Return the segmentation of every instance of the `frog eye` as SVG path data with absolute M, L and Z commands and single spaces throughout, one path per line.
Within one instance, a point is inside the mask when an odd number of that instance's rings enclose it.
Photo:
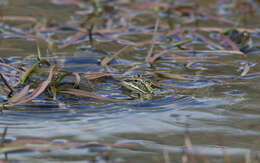
M 248 32 L 245 31 L 242 33 L 244 37 L 248 37 L 249 36 Z
M 153 84 L 151 84 L 151 86 L 153 89 L 157 88 L 157 86 Z

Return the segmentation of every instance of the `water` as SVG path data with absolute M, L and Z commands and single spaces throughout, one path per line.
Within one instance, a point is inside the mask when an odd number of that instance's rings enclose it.
M 180 162 L 187 155 L 187 147 L 184 142 L 189 137 L 191 141 L 194 156 L 198 163 L 206 159 L 210 162 L 224 162 L 224 151 L 232 162 L 246 162 L 246 157 L 250 156 L 251 161 L 259 162 L 260 149 L 259 106 L 259 51 L 259 19 L 259 2 L 250 0 L 247 4 L 254 4 L 254 14 L 241 16 L 241 11 L 236 10 L 237 6 L 243 4 L 236 1 L 197 1 L 201 12 L 218 16 L 225 20 L 240 21 L 239 28 L 247 28 L 252 38 L 253 50 L 244 55 L 238 54 L 211 52 L 176 52 L 177 48 L 171 45 L 182 39 L 176 35 L 164 36 L 170 31 L 168 27 L 172 25 L 177 28 L 186 29 L 183 37 L 194 40 L 188 45 L 181 48 L 192 48 L 196 50 L 216 50 L 211 46 L 206 46 L 202 39 L 197 39 L 192 35 L 191 31 L 199 33 L 218 44 L 231 50 L 227 44 L 216 39 L 216 32 L 202 31 L 204 27 L 230 28 L 235 25 L 202 14 L 197 15 L 182 16 L 174 11 L 185 9 L 194 9 L 195 1 L 174 1 L 174 6 L 167 11 L 165 7 L 166 2 L 158 3 L 163 7 L 160 11 L 160 26 L 157 32 L 153 55 L 168 48 L 168 52 L 152 64 L 144 62 L 151 45 L 130 48 L 125 51 L 109 64 L 109 70 L 117 77 L 128 77 L 138 73 L 146 73 L 167 87 L 156 91 L 152 100 L 131 100 L 119 102 L 113 102 L 98 100 L 92 98 L 58 94 L 55 101 L 46 93 L 28 103 L 14 106 L 4 110 L 0 116 L 0 123 L 1 131 L 8 126 L 6 140 L 16 142 L 21 148 L 16 147 L 8 153 L 1 152 L 0 158 L 4 161 L 17 162 L 84 162 L 88 161 L 107 162 L 167 162 L 168 157 L 171 162 Z M 72 1 L 68 5 L 57 1 L 30 0 L 16 1 L 1 1 L 2 16 L 27 16 L 40 22 L 36 27 L 33 20 L 4 20 L 0 28 L 6 32 L 1 33 L 0 56 L 6 63 L 16 67 L 22 63 L 28 68 L 36 63 L 37 43 L 44 58 L 54 64 L 60 64 L 60 69 L 80 73 L 108 71 L 100 65 L 104 57 L 112 55 L 125 46 L 140 42 L 152 40 L 156 16 L 153 10 L 141 5 L 143 1 L 137 1 L 129 4 L 129 1 L 101 1 L 101 6 L 106 6 L 106 13 L 97 18 L 89 17 L 88 21 L 85 14 L 90 14 L 93 10 L 90 4 L 84 1 Z M 94 80 L 92 92 L 99 95 L 117 99 L 130 99 L 128 95 L 124 93 L 115 78 L 105 78 L 100 80 Z M 94 42 L 91 43 L 88 35 L 83 35 L 74 42 L 70 41 L 81 26 L 83 21 L 89 22 L 96 22 L 93 37 Z M 7 68 L 0 66 L 0 71 L 4 73 L 16 73 Z M 7 95 L 2 89 L 0 99 L 3 102 L 7 100 Z M 241 76 L 246 64 L 250 67 L 249 72 Z M 102 33 L 103 28 L 122 30 Z M 168 78 L 162 75 L 171 74 Z M 29 36 L 28 31 L 34 29 Z M 204 61 L 201 57 L 209 57 Z M 88 23 L 86 29 L 90 28 Z

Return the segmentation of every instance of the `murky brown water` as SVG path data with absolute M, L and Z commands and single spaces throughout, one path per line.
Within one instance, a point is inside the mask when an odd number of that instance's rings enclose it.
M 105 145 L 96 147 L 84 147 L 64 149 L 52 149 L 47 151 L 11 152 L 7 154 L 1 153 L 1 159 L 13 162 L 83 162 L 91 160 L 97 155 L 96 162 L 106 162 L 100 154 L 109 155 L 111 160 L 107 162 L 167 162 L 167 157 L 172 162 L 180 162 L 187 154 L 184 134 L 187 130 L 192 143 L 193 152 L 198 163 L 206 159 L 210 162 L 224 162 L 224 150 L 232 162 L 246 162 L 246 158 L 249 154 L 252 162 L 260 162 L 260 127 L 259 78 L 260 74 L 259 57 L 259 1 L 244 1 L 254 5 L 254 14 L 243 14 L 238 8 L 239 1 L 196 1 L 187 1 L 167 2 L 173 5 L 168 11 L 163 6 L 160 11 L 160 26 L 157 33 L 153 55 L 168 48 L 169 52 L 151 65 L 145 62 L 145 58 L 151 46 L 133 47 L 125 51 L 109 64 L 109 69 L 119 76 L 128 76 L 122 74 L 135 66 L 138 67 L 127 75 L 130 76 L 137 73 L 148 73 L 156 77 L 159 83 L 169 87 L 156 91 L 156 97 L 147 101 L 134 100 L 130 102 L 101 102 L 89 98 L 70 96 L 58 96 L 56 102 L 46 95 L 42 95 L 31 103 L 18 106 L 2 112 L 0 116 L 0 128 L 8 127 L 7 138 L 20 140 L 25 138 L 32 139 L 37 138 L 50 141 L 81 142 L 99 143 Z M 113 12 L 108 12 L 98 19 L 94 31 L 105 29 L 125 29 L 120 32 L 94 33 L 93 37 L 94 43 L 90 43 L 88 35 L 84 36 L 73 43 L 69 43 L 76 33 L 82 22 L 93 9 L 90 4 L 85 1 L 67 1 L 74 4 L 59 4 L 52 1 L 39 0 L 35 1 L 27 0 L 0 0 L 2 16 L 28 16 L 34 18 L 44 26 L 44 22 L 48 22 L 46 28 L 42 30 L 34 28 L 38 32 L 31 32 L 37 38 L 43 57 L 49 60 L 54 64 L 59 63 L 65 70 L 82 73 L 107 70 L 99 64 L 104 57 L 112 55 L 124 46 L 139 42 L 147 41 L 152 39 L 156 17 L 155 11 L 143 5 L 144 1 L 101 1 L 101 5 L 113 8 Z M 211 46 L 205 46 L 205 42 L 195 38 L 192 32 L 198 33 L 231 51 L 227 44 L 216 39 L 216 33 L 207 27 L 215 27 L 219 30 L 234 27 L 234 24 L 208 16 L 213 15 L 230 21 L 239 22 L 238 27 L 247 29 L 252 37 L 253 50 L 244 55 L 227 53 L 210 52 L 200 53 L 176 52 L 177 48 L 171 45 L 181 40 L 177 35 L 164 36 L 170 31 L 169 26 L 184 29 L 183 37 L 194 40 L 188 45 L 181 48 L 191 48 L 197 50 L 216 50 Z M 1 32 L 0 55 L 8 64 L 16 66 L 23 62 L 26 67 L 31 67 L 36 61 L 36 39 L 27 34 L 22 34 L 21 29 L 26 33 L 35 26 L 33 21 L 3 20 L 0 28 L 6 32 Z M 95 81 L 95 93 L 104 96 L 121 99 L 128 97 L 116 83 L 115 79 L 107 79 Z M 209 15 L 183 15 L 173 12 L 179 8 L 196 9 Z M 179 77 L 163 78 L 155 72 L 179 75 Z M 212 59 L 189 61 L 189 57 L 216 57 Z M 241 76 L 246 64 L 250 67 L 249 72 Z M 7 94 L 1 94 L 0 99 L 3 102 L 7 100 Z M 9 73 L 10 69 L 0 67 L 1 72 Z M 186 59 L 170 59 L 175 54 Z M 160 1 L 162 6 L 167 3 Z M 54 47 L 49 48 L 52 42 Z M 223 151 L 222 142 L 225 147 Z

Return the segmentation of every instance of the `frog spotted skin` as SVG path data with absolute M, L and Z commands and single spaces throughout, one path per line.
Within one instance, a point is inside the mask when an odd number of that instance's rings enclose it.
M 130 92 L 130 96 L 135 98 L 146 99 L 150 99 L 152 97 L 154 88 L 157 87 L 158 87 L 153 81 L 149 79 L 144 77 L 144 76 L 137 74 L 139 75 L 134 75 L 133 77 L 129 78 L 127 78 L 121 81 L 121 85 Z

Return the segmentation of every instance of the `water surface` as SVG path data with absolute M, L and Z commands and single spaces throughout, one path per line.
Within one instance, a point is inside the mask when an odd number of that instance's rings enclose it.
M 184 134 L 186 133 L 191 139 L 193 152 L 198 161 L 204 160 L 198 155 L 202 155 L 211 162 L 224 162 L 222 144 L 232 162 L 245 162 L 246 154 L 250 154 L 252 160 L 258 163 L 260 154 L 259 101 L 259 48 L 259 1 L 245 1 L 245 5 L 252 5 L 254 9 L 254 14 L 245 14 L 241 8 L 236 10 L 241 3 L 237 1 L 195 1 L 186 1 L 162 2 L 158 4 L 162 6 L 159 13 L 160 23 L 156 36 L 153 54 L 156 54 L 168 48 L 168 52 L 152 64 L 144 62 L 152 44 L 129 48 L 107 66 L 115 76 L 128 77 L 138 73 L 148 74 L 161 84 L 169 86 L 156 91 L 156 96 L 149 100 L 130 100 L 126 102 L 111 102 L 96 100 L 91 98 L 68 95 L 58 95 L 55 101 L 45 93 L 28 103 L 15 106 L 3 111 L 0 116 L 0 128 L 8 127 L 7 138 L 12 140 L 27 139 L 39 139 L 54 142 L 74 142 L 89 143 L 94 145 L 63 149 L 53 149 L 46 151 L 19 151 L 1 154 L 1 159 L 13 162 L 81 162 L 90 161 L 96 156 L 96 162 L 105 162 L 108 154 L 111 162 L 167 162 L 167 156 L 173 162 L 180 162 L 187 153 Z M 0 28 L 6 32 L 1 32 L 0 56 L 10 65 L 17 66 L 22 63 L 29 68 L 36 62 L 37 42 L 44 58 L 48 60 L 53 64 L 59 64 L 62 69 L 72 72 L 83 73 L 102 71 L 108 70 L 100 65 L 103 58 L 114 54 L 123 47 L 134 43 L 152 40 L 157 18 L 155 8 L 145 5 L 145 1 L 101 1 L 100 6 L 106 6 L 106 11 L 101 17 L 91 18 L 90 13 L 94 10 L 90 3 L 83 1 L 59 1 L 3 0 L 1 4 L 2 16 L 27 16 L 31 18 L 35 18 L 37 22 L 21 20 L 3 20 Z M 217 39 L 213 30 L 202 28 L 216 27 L 219 31 L 236 26 L 249 30 L 253 46 L 252 50 L 243 55 L 239 54 L 208 52 L 176 52 L 177 48 L 171 45 L 181 40 L 191 38 L 192 42 L 181 47 L 184 49 L 211 50 L 217 50 L 194 36 L 191 32 L 196 32 L 229 50 L 233 50 L 224 42 Z M 113 77 L 93 81 L 94 88 L 93 92 L 99 95 L 119 99 L 129 99 Z M 91 21 L 95 22 L 93 38 L 93 43 L 87 34 L 71 42 L 73 38 L 80 28 L 89 29 Z M 195 11 L 197 5 L 202 14 L 182 14 L 174 11 L 184 9 Z M 166 37 L 171 28 L 185 30 L 182 36 L 174 34 Z M 173 74 L 180 77 L 167 78 L 160 76 L 157 72 Z M 249 73 L 241 76 L 246 64 L 250 67 Z M 3 102 L 7 100 L 7 95 L 1 91 L 0 100 Z M 0 71 L 4 73 L 12 73 L 9 69 L 0 66 Z M 209 14 L 229 21 L 215 20 Z M 198 60 L 199 57 L 214 57 L 214 59 Z M 172 59 L 173 55 L 180 57 L 186 57 L 186 59 Z M 128 74 L 123 74 L 133 67 L 137 67 Z M 102 34 L 103 29 L 112 31 Z M 192 56 L 198 59 L 194 61 L 189 60 Z M 170 6 L 167 11 L 165 4 Z M 81 25 L 85 20 L 87 25 Z M 34 28 L 34 32 L 29 33 Z

